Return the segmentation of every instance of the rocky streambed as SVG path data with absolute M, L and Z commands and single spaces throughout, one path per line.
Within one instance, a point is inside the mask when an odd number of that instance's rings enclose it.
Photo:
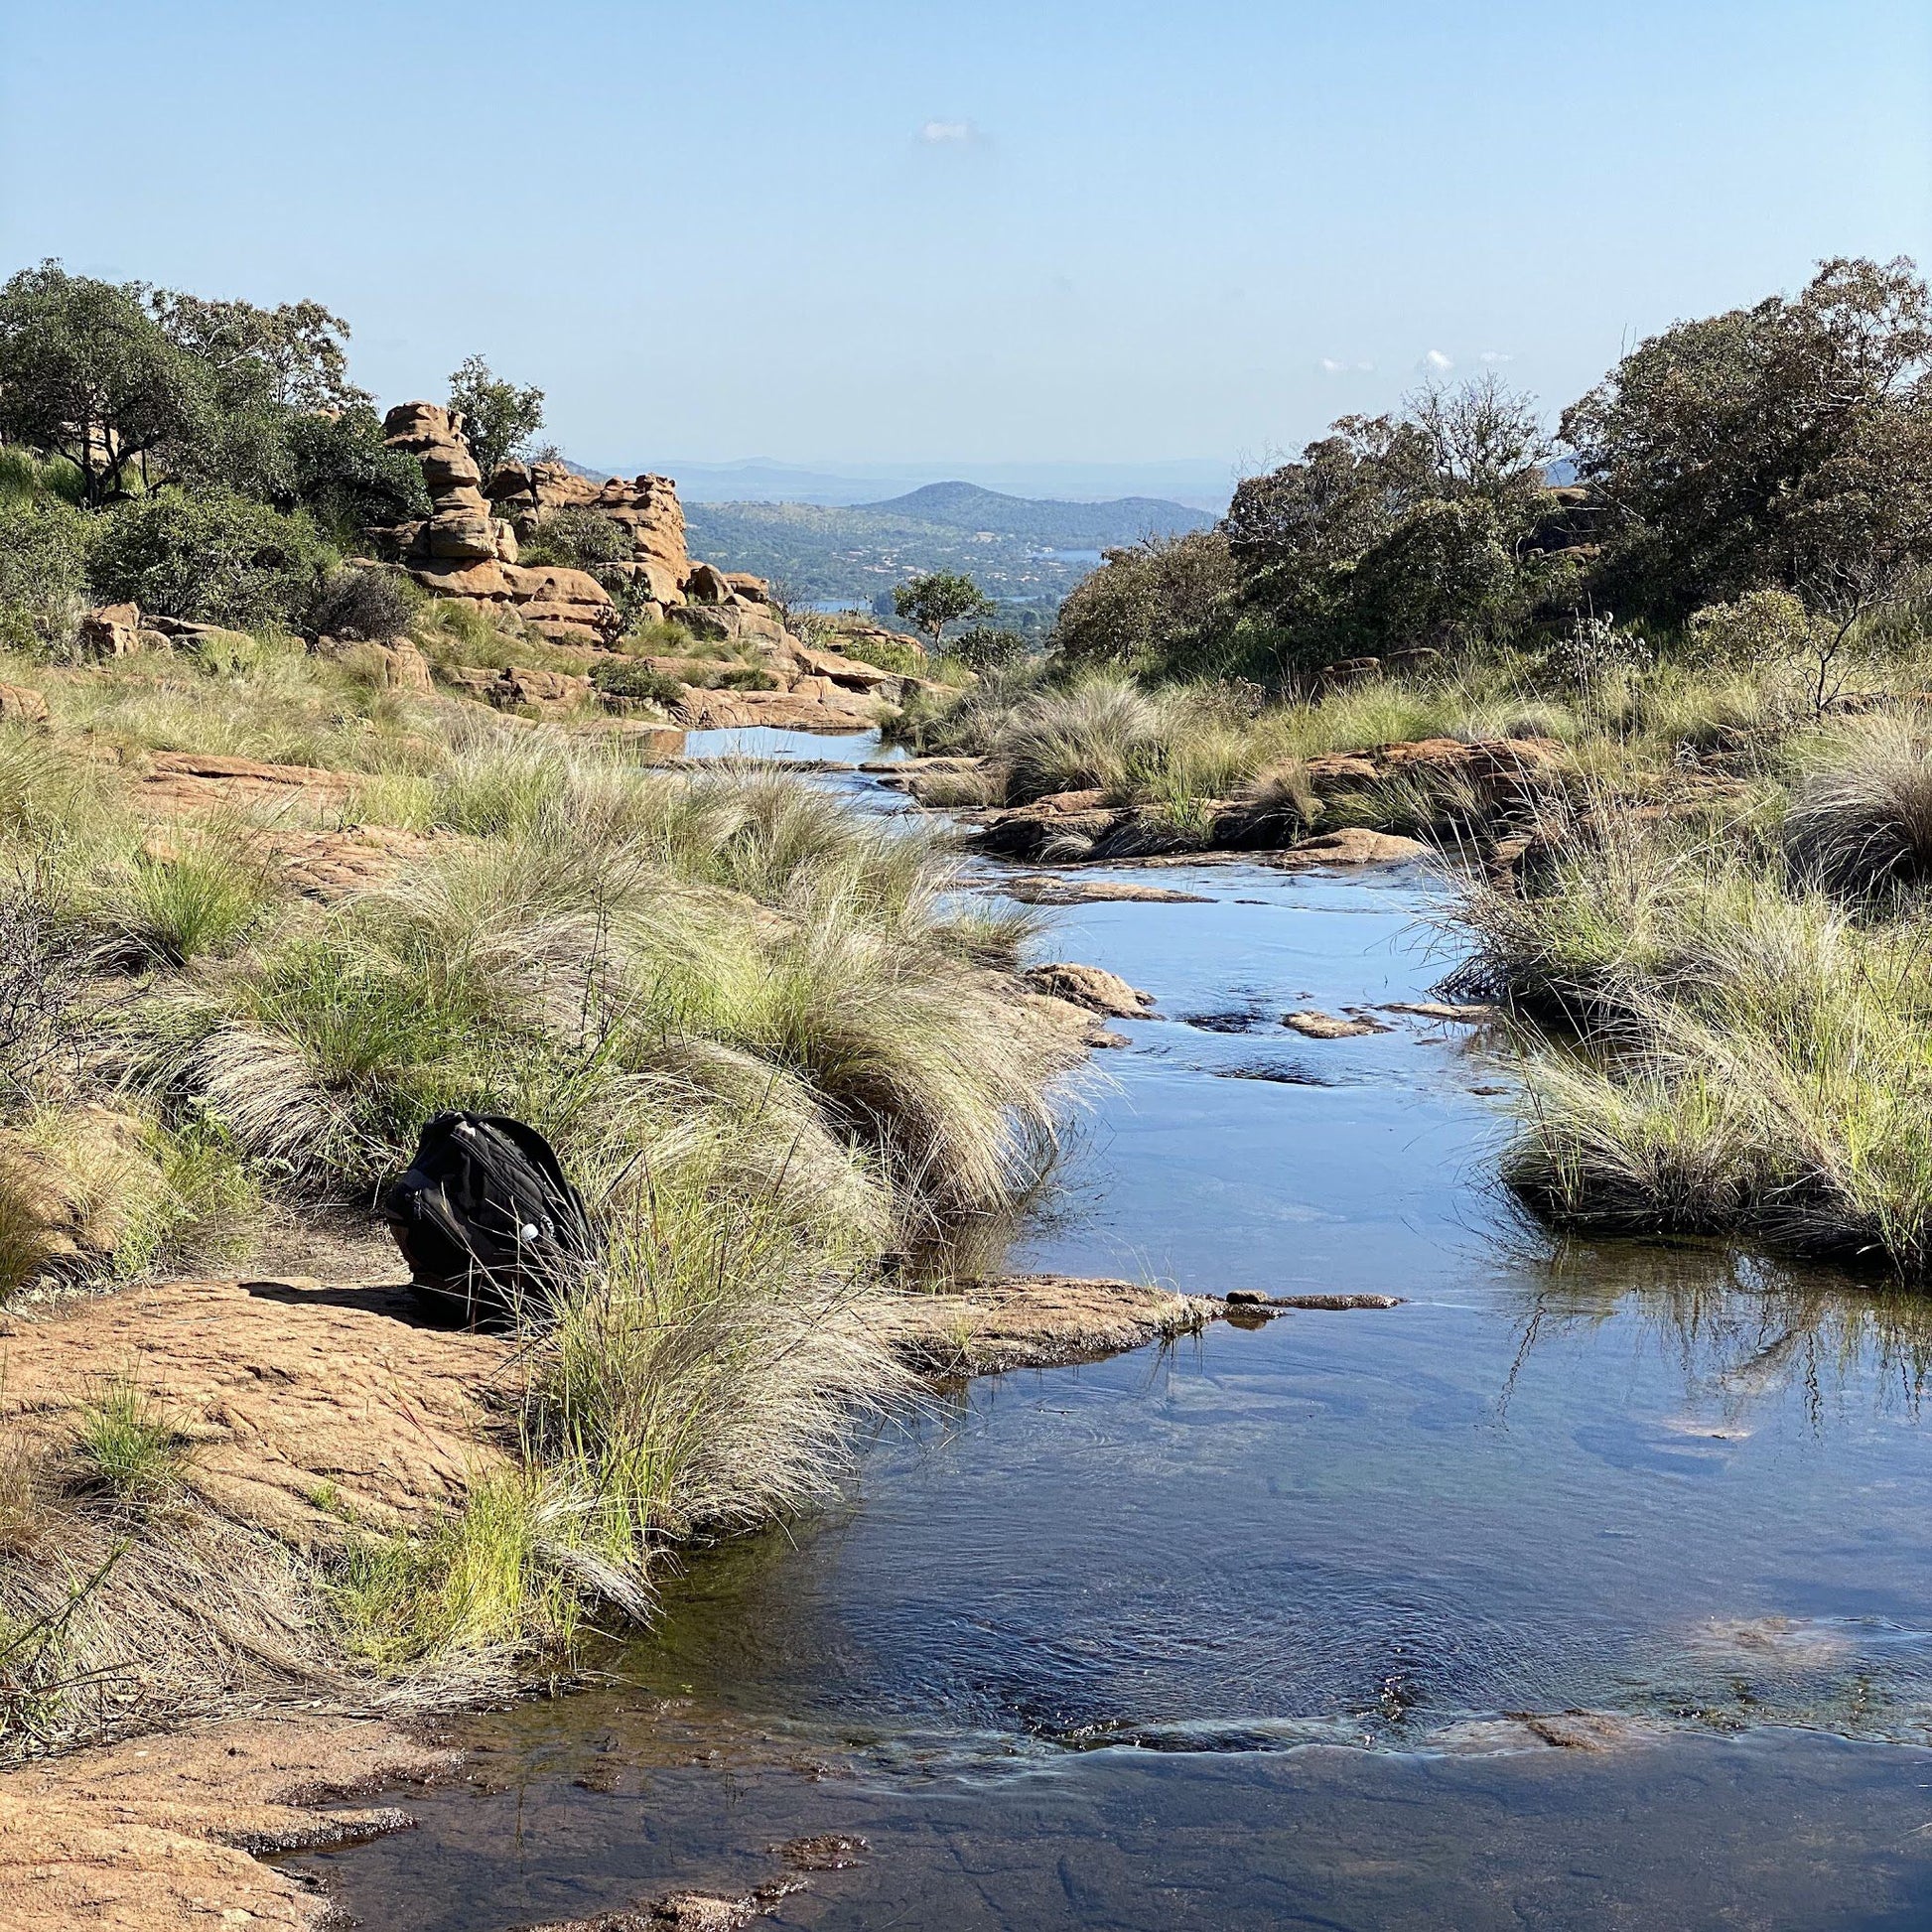
M 1292 872 L 1235 863 L 1159 872 L 1032 869 L 1035 897 L 1064 905 L 1043 958 L 1090 961 L 1152 997 L 1106 1024 L 1122 1037 L 1051 1197 L 1001 1247 L 1009 1273 L 1158 1282 L 1228 1316 L 1111 1359 L 981 1377 L 874 1443 L 847 1510 L 788 1532 L 693 1554 L 657 1629 L 617 1660 L 611 1687 L 467 1722 L 458 1779 L 398 1794 L 417 1830 L 296 1860 L 365 1925 L 487 1932 L 527 1925 L 1048 1926 L 1908 1925 L 1931 1912 L 1932 1560 L 1919 1533 L 1932 1492 L 1920 1398 L 1932 1331 L 1922 1305 L 1688 1243 L 1553 1249 L 1518 1223 L 1488 1182 L 1511 1083 L 1483 1017 L 1431 999 L 1448 962 L 1418 942 L 1434 883 L 1417 869 Z M 1311 1012 L 1374 1022 L 1324 1033 L 1282 1024 Z M 997 1367 L 998 1296 L 973 1316 Z M 1311 1305 L 1248 1310 L 1227 1291 Z
M 165 1871 L 170 1895 L 299 1925 L 317 1900 L 369 1927 L 962 1926 L 1909 1925 L 1932 1911 L 1932 1559 L 1917 1532 L 1932 1496 L 1921 1397 L 1932 1332 L 1923 1305 L 1689 1243 L 1554 1249 L 1519 1223 L 1489 1183 L 1512 1093 L 1505 1047 L 1483 1012 L 1432 997 L 1449 961 L 1423 943 L 1435 875 L 1418 865 L 1290 868 L 1229 857 L 1157 869 L 986 863 L 984 881 L 1057 909 L 1032 997 L 1103 996 L 1107 1083 L 1088 1097 L 1054 1187 L 1020 1228 L 988 1230 L 955 1295 L 923 1302 L 905 1342 L 936 1391 L 921 1414 L 878 1433 L 844 1511 L 689 1556 L 654 1630 L 608 1659 L 604 1684 L 444 1724 L 430 1743 L 379 1727 L 199 1730 L 152 1762 L 141 1739 L 14 1790 L 0 1852 L 58 1824 L 58 1876 L 103 1923 L 136 1926 L 162 1892 L 114 1874 Z M 738 734 L 690 750 L 806 756 L 873 810 L 902 810 L 869 743 Z M 344 1460 L 291 1384 L 221 1393 L 236 1430 L 288 1436 Z M 326 1303 L 337 1357 L 380 1311 Z M 316 1473 L 292 1448 L 282 1494 L 300 1509 Z M 452 1479 L 430 1438 L 392 1465 Z M 192 1355 L 192 1309 L 169 1329 Z

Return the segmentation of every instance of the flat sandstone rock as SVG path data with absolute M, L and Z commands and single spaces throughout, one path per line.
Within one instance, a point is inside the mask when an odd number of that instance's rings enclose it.
M 0 1774 L 0 1925 L 46 1932 L 188 1932 L 228 1925 L 292 1928 L 317 1932 L 333 1917 L 331 1901 L 294 1873 L 262 1863 L 253 1854 L 331 1846 L 409 1826 L 408 1815 L 391 1808 L 321 1812 L 319 1803 L 403 1779 L 422 1779 L 455 1768 L 454 1753 L 424 1745 L 389 1724 L 342 1719 L 240 1721 L 79 1752 Z
M 1001 882 L 997 888 L 1005 897 L 1028 904 L 1066 905 L 1104 901 L 1136 901 L 1181 903 L 1213 903 L 1212 899 L 1199 895 L 1118 881 L 1074 879 L 1051 873 L 1026 873 Z
M 1362 1018 L 1337 1016 L 1313 1008 L 1286 1014 L 1281 1023 L 1306 1037 L 1316 1039 L 1334 1039 L 1358 1036 L 1388 1032 L 1387 1026 Z
M 1302 870 L 1328 867 L 1351 867 L 1412 863 L 1432 858 L 1432 848 L 1415 839 L 1359 828 L 1345 828 L 1313 837 L 1281 852 L 1259 855 L 1260 862 L 1281 870 Z
M 949 1292 L 916 1293 L 905 1297 L 902 1348 L 914 1366 L 930 1374 L 957 1375 L 996 1373 L 1015 1368 L 1060 1366 L 1095 1360 L 1199 1329 L 1223 1311 L 1221 1303 L 1132 1282 L 1040 1275 L 963 1282 Z

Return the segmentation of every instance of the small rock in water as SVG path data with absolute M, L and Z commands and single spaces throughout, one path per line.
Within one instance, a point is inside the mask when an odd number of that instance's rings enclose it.
M 1227 1305 L 1231 1307 L 1240 1306 L 1246 1307 L 1267 1306 L 1271 1300 L 1264 1292 L 1257 1290 L 1238 1289 L 1228 1291 L 1224 1298 Z
M 1056 962 L 1032 968 L 1024 977 L 1033 991 L 1053 996 L 1111 1018 L 1144 1018 L 1155 1006 L 1154 996 L 1134 988 L 1117 975 L 1086 963 Z
M 1390 1031 L 1385 1026 L 1367 1019 L 1344 1018 L 1313 1008 L 1285 1015 L 1281 1023 L 1308 1037 L 1318 1039 L 1334 1039 L 1375 1034 Z
M 793 1840 L 772 1848 L 775 1853 L 798 1869 L 816 1871 L 845 1869 L 859 1863 L 859 1855 L 869 1850 L 869 1842 L 863 1837 L 840 1834 L 823 1834 Z

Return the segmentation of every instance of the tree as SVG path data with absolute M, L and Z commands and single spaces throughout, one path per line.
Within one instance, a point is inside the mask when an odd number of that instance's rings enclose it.
M 1107 550 L 1103 565 L 1081 581 L 1061 604 L 1053 634 L 1053 648 L 1066 661 L 1083 664 L 1129 664 L 1171 659 L 1212 621 L 1238 582 L 1226 535 L 1219 530 L 1150 538 L 1134 546 Z
M 1399 416 L 1341 418 L 1294 462 L 1238 484 L 1222 531 L 1248 607 L 1265 613 L 1276 628 L 1277 661 L 1300 663 L 1489 633 L 1526 612 L 1552 568 L 1526 559 L 1527 539 L 1550 500 L 1545 478 L 1549 449 L 1533 404 L 1490 376 L 1454 389 L 1430 388 L 1410 398 Z
M 207 362 L 171 339 L 149 311 L 146 289 L 139 283 L 118 285 L 67 273 L 58 260 L 16 273 L 0 289 L 0 436 L 66 455 L 82 473 L 84 501 L 90 508 L 126 490 L 131 467 L 159 454 L 175 471 L 192 466 L 213 436 L 217 414 L 214 386 Z
M 449 404 L 464 417 L 463 432 L 485 481 L 500 464 L 532 454 L 534 440 L 544 421 L 544 391 L 534 387 L 520 387 L 496 376 L 481 355 L 470 355 L 450 377 Z
M 916 577 L 897 587 L 893 594 L 896 615 L 909 621 L 930 637 L 930 649 L 938 654 L 947 624 L 991 617 L 996 607 L 971 578 L 960 573 L 938 572 Z
M 148 294 L 148 304 L 167 337 L 207 364 L 224 407 L 252 406 L 265 400 L 287 410 L 334 413 L 371 404 L 372 396 L 347 380 L 347 324 L 312 299 L 267 309 L 239 300 L 208 300 L 165 289 Z
M 1752 307 L 1675 326 L 1638 345 L 1604 381 L 1565 412 L 1560 434 L 1576 455 L 1580 478 L 1602 493 L 1619 522 L 1605 586 L 1619 606 L 1671 618 L 1763 586 L 1801 590 L 1810 581 L 1836 578 L 1871 559 L 1907 563 L 1932 551 L 1932 293 L 1908 260 L 1881 265 L 1863 259 L 1827 260 L 1796 300 L 1774 296 Z

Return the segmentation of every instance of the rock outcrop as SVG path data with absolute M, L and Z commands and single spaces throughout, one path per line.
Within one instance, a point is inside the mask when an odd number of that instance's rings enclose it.
M 483 491 L 480 469 L 463 438 L 461 416 L 430 402 L 410 402 L 389 410 L 383 426 L 387 443 L 418 458 L 432 501 L 432 515 L 426 520 L 397 526 L 385 534 L 414 582 L 433 595 L 510 610 L 540 636 L 557 643 L 607 644 L 621 632 L 624 623 L 610 591 L 589 573 L 551 566 L 521 568 L 515 527 Z
M 444 677 L 498 708 L 539 715 L 588 709 L 601 702 L 620 713 L 648 708 L 621 695 L 602 701 L 598 667 L 631 621 L 669 621 L 690 634 L 693 652 L 718 645 L 763 675 L 764 689 L 726 688 L 701 659 L 668 656 L 648 662 L 682 687 L 681 695 L 649 701 L 679 725 L 694 729 L 758 726 L 837 732 L 866 731 L 918 680 L 803 641 L 786 629 L 763 579 L 691 559 L 674 482 L 651 473 L 597 483 L 555 461 L 504 463 L 483 478 L 463 434 L 462 416 L 431 402 L 409 402 L 389 410 L 384 426 L 388 443 L 419 461 L 433 506 L 429 518 L 369 533 L 420 587 L 439 598 L 461 600 L 558 646 L 585 652 L 570 669 L 449 670 Z M 518 561 L 546 518 L 571 508 L 594 513 L 628 536 L 629 554 L 588 571 Z M 416 665 L 400 660 L 381 667 L 385 684 L 421 691 Z M 102 631 L 101 651 L 133 648 L 132 635 Z
M 631 556 L 607 567 L 612 574 L 627 582 L 644 582 L 650 599 L 669 610 L 695 595 L 687 586 L 694 573 L 686 545 L 685 522 L 673 480 L 645 473 L 628 480 L 613 478 L 599 485 L 557 462 L 510 463 L 497 467 L 483 486 L 496 513 L 510 520 L 519 537 L 528 539 L 544 516 L 566 508 L 591 509 L 630 535 Z M 698 598 L 707 602 L 721 602 L 742 586 L 701 565 L 726 584 L 724 597 Z M 764 589 L 758 579 L 747 581 Z

